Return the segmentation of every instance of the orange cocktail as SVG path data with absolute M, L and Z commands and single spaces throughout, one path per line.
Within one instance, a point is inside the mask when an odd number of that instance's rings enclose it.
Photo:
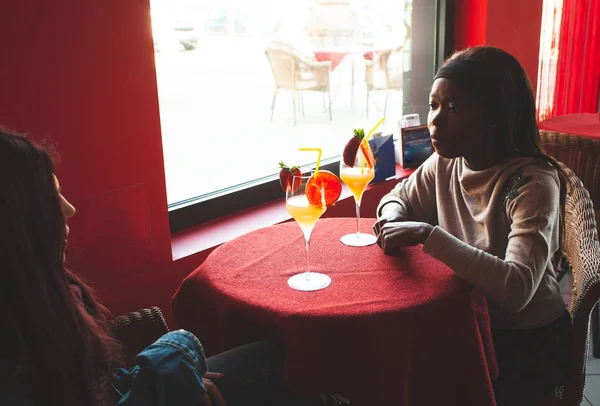
M 347 185 L 354 195 L 356 201 L 360 202 L 363 193 L 365 189 L 369 182 L 373 179 L 375 174 L 373 168 L 367 167 L 363 169 L 360 167 L 349 167 L 345 166 L 347 167 L 342 168 L 340 173 L 340 177 L 345 184 Z
M 327 207 L 323 204 L 319 205 L 312 205 L 304 194 L 298 195 L 289 198 L 286 202 L 286 206 L 287 210 L 296 221 L 302 230 L 305 236 L 310 236 L 316 222 L 325 211 Z
M 362 196 L 368 184 L 375 177 L 375 160 L 368 142 L 368 135 L 366 138 L 363 129 L 355 129 L 353 137 L 349 140 L 344 148 L 340 165 L 340 177 L 352 192 L 354 196 L 356 207 L 357 233 L 345 235 L 341 237 L 341 242 L 346 245 L 353 246 L 366 246 L 374 244 L 377 241 L 374 235 L 360 232 L 360 207 Z
M 323 215 L 327 206 L 335 203 L 341 195 L 342 184 L 338 177 L 329 171 L 319 171 L 321 149 L 308 149 L 319 153 L 314 173 L 303 176 L 297 167 L 288 167 L 281 163 L 280 182 L 286 193 L 286 209 L 298 224 L 304 236 L 306 259 L 306 272 L 291 276 L 288 280 L 288 285 L 293 289 L 305 291 L 312 291 L 326 288 L 331 282 L 331 278 L 324 274 L 310 271 L 309 250 L 310 240 L 313 229 L 318 219 Z

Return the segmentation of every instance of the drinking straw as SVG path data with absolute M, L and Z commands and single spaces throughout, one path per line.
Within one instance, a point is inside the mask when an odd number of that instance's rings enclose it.
M 299 148 L 300 151 L 309 151 L 318 152 L 318 153 L 315 170 L 315 174 L 318 173 L 322 153 L 322 149 L 320 148 Z
M 369 138 L 372 134 L 381 124 L 385 119 L 385 117 L 381 117 L 383 118 L 371 129 L 366 137 L 367 143 L 369 139 Z
M 381 124 L 385 119 L 385 117 L 382 117 L 378 123 L 370 130 L 365 139 L 366 139 L 365 143 L 366 143 L 368 147 L 369 138 L 373 133 Z M 365 158 L 363 153 L 361 169 L 361 175 L 364 174 Z

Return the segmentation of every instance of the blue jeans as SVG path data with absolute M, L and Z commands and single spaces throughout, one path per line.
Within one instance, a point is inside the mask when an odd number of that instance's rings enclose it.
M 152 344 L 146 348 L 136 356 L 136 366 L 127 370 L 122 368 L 115 371 L 112 382 L 115 393 L 115 403 L 119 406 L 166 406 L 170 405 L 187 406 L 197 406 L 205 394 L 206 389 L 202 381 L 202 377 L 207 369 L 205 354 L 200 342 L 193 334 L 183 330 L 179 330 L 165 334 Z
M 197 406 L 207 391 L 201 378 L 207 371 L 223 373 L 223 377 L 214 381 L 229 406 L 255 406 L 270 405 L 307 406 L 318 405 L 319 400 L 317 396 L 304 396 L 296 394 L 284 387 L 280 378 L 284 352 L 278 350 L 274 342 L 262 341 L 242 346 L 206 359 L 202 346 L 194 335 L 184 330 L 178 330 L 166 334 L 142 351 L 136 358 L 137 365 L 128 370 L 120 369 L 116 371 L 112 382 L 115 393 L 115 403 L 119 406 Z

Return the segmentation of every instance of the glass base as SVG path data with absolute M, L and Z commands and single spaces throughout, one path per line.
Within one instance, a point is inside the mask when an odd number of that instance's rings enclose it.
M 324 274 L 311 272 L 308 280 L 306 277 L 306 273 L 297 274 L 293 276 L 288 279 L 288 285 L 292 288 L 296 290 L 305 291 L 312 291 L 319 290 L 325 288 L 330 285 L 331 281 L 330 277 Z
M 355 233 L 351 234 L 348 234 L 341 237 L 340 241 L 347 246 L 360 247 L 372 245 L 376 243 L 377 239 L 374 235 L 370 234 L 362 233 Z

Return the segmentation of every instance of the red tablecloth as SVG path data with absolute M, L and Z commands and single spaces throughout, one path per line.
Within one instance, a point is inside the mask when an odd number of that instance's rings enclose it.
M 589 113 L 585 114 L 572 114 L 552 117 L 542 121 L 539 124 L 540 129 L 577 135 L 596 139 L 600 140 L 600 113 Z
M 313 232 L 310 253 L 312 270 L 328 274 L 333 281 L 328 288 L 313 292 L 299 292 L 288 287 L 287 278 L 304 270 L 305 258 L 302 234 L 296 223 L 291 222 L 262 229 L 244 235 L 217 248 L 202 265 L 186 278 L 173 299 L 173 312 L 180 327 L 190 330 L 200 338 L 210 355 L 244 343 L 266 338 L 279 339 L 286 345 L 284 379 L 292 388 L 311 393 L 339 393 L 349 398 L 353 405 L 494 405 L 491 378 L 498 374 L 485 298 L 443 264 L 423 253 L 420 246 L 405 249 L 399 257 L 385 256 L 377 245 L 356 249 L 340 244 L 339 237 L 356 229 L 356 219 L 319 219 Z M 374 219 L 362 219 L 362 227 L 368 231 Z

